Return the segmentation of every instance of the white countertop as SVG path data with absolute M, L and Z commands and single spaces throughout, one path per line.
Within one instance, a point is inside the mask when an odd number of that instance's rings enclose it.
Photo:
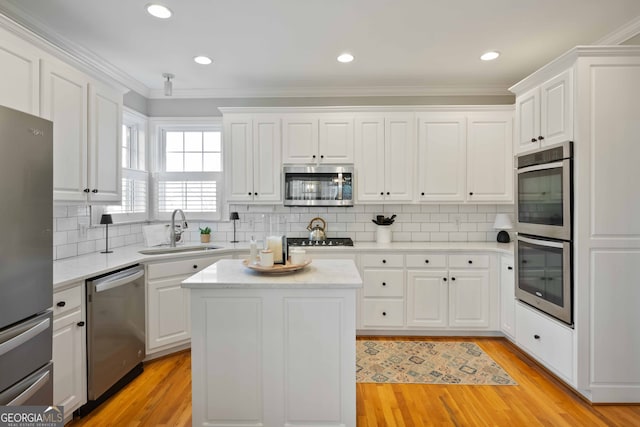
M 149 249 L 141 245 L 136 245 L 114 248 L 112 254 L 104 254 L 97 252 L 60 260 L 53 262 L 53 284 L 54 290 L 61 289 L 67 285 L 135 264 L 184 258 L 204 257 L 231 254 L 243 254 L 248 252 L 248 241 L 235 244 L 223 242 L 214 242 L 210 244 L 223 247 L 219 249 L 197 252 L 188 252 L 157 255 L 144 255 L 139 253 L 140 250 Z M 373 242 L 357 242 L 351 247 L 304 247 L 309 253 L 354 252 L 379 252 L 402 251 L 416 252 L 425 251 L 444 251 L 451 252 L 488 251 L 513 255 L 513 243 L 504 244 L 495 242 L 396 242 L 381 244 Z
M 350 260 L 340 260 L 320 259 L 314 260 L 304 269 L 289 273 L 273 274 L 265 274 L 254 271 L 243 265 L 242 260 L 238 259 L 223 259 L 199 272 L 182 282 L 182 287 L 200 289 L 225 288 L 261 289 L 268 288 L 280 289 L 285 288 L 316 289 L 355 288 L 362 287 L 362 281 L 354 261 Z

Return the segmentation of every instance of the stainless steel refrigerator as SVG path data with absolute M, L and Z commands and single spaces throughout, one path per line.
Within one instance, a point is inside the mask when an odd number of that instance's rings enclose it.
M 0 405 L 53 405 L 52 324 L 52 233 L 53 210 L 52 203 L 53 155 L 52 122 L 24 113 L 0 106 Z

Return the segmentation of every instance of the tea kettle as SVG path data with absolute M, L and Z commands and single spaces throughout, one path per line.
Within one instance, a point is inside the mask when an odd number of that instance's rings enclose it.
M 326 221 L 319 217 L 316 217 L 311 220 L 307 228 L 310 231 L 309 240 L 314 241 L 321 241 L 326 240 Z M 318 225 L 313 226 L 313 222 L 317 220 L 322 222 L 322 227 Z

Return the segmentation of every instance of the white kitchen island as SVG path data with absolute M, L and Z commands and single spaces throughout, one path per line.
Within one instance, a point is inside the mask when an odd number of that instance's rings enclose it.
M 355 363 L 356 289 L 363 285 L 354 261 L 318 259 L 300 271 L 284 274 L 262 274 L 246 268 L 240 260 L 221 260 L 183 282 L 183 286 L 190 289 L 191 297 L 193 426 L 352 426 L 356 426 Z

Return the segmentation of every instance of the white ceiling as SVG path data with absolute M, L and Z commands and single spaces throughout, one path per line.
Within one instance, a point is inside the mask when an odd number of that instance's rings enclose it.
M 170 20 L 160 20 L 147 15 L 145 6 L 150 0 L 0 0 L 1 11 L 49 38 L 64 42 L 80 51 L 85 49 L 128 75 L 130 85 L 152 97 L 161 96 L 162 73 L 174 73 L 174 97 L 394 95 L 467 94 L 506 94 L 507 88 L 575 45 L 592 44 L 640 17 L 640 0 L 211 0 L 159 0 L 175 13 Z M 498 60 L 490 62 L 479 61 L 480 53 L 494 49 L 503 53 Z M 215 61 L 211 66 L 200 66 L 191 61 L 194 55 L 208 55 Z M 352 64 L 339 64 L 335 58 L 344 51 L 350 51 L 356 58 Z

